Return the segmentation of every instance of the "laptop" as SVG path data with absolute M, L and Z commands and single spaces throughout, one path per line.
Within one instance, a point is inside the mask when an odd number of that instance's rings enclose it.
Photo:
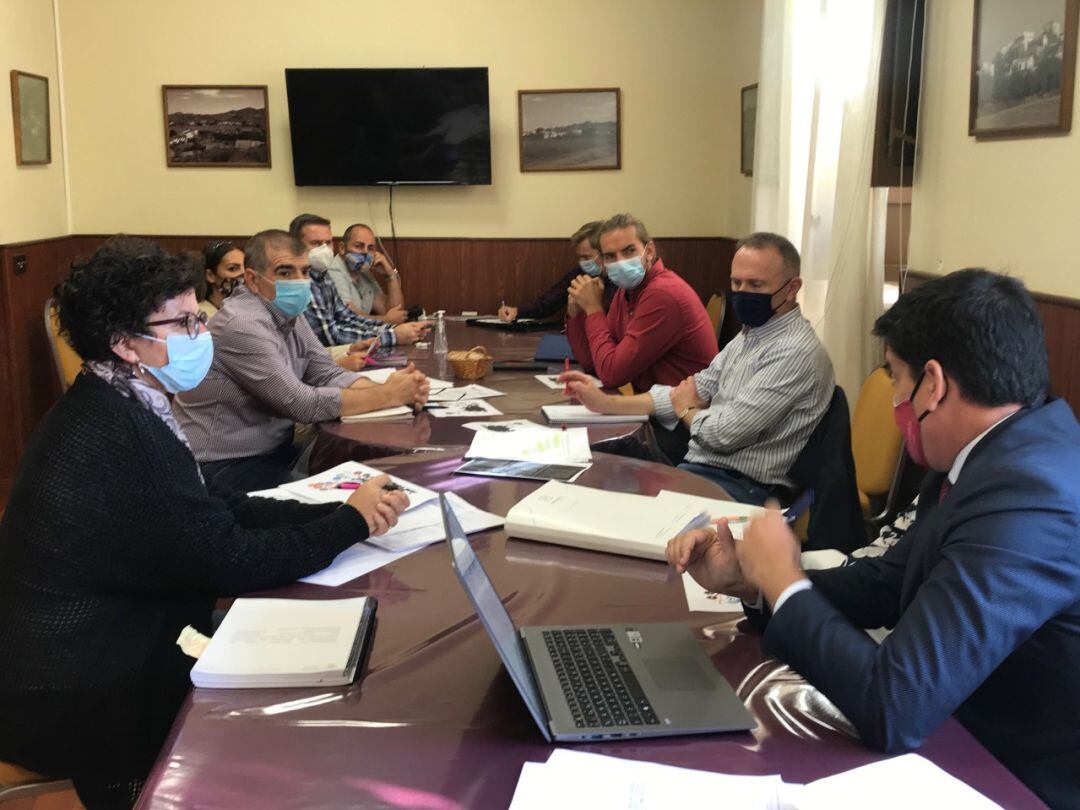
M 617 624 L 588 626 L 541 626 L 516 628 L 468 540 L 446 497 L 439 496 L 453 567 L 522 698 L 546 741 L 607 740 L 749 730 L 757 725 L 736 694 L 700 648 L 688 626 L 680 623 Z

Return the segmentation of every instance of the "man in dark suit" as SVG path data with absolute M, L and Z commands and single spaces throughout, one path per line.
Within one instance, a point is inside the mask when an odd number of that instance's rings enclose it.
M 886 554 L 834 570 L 805 572 L 800 568 L 798 541 L 775 511 L 746 528 L 743 541 L 733 542 L 727 527 L 684 533 L 669 543 L 668 560 L 706 586 L 753 601 L 763 598 L 772 611 L 764 632 L 763 649 L 791 665 L 824 693 L 851 720 L 867 744 L 892 753 L 915 748 L 952 713 L 1032 790 L 1053 807 L 1080 807 L 1080 428 L 1067 403 L 1047 398 L 1048 366 L 1041 320 L 1027 291 L 1019 281 L 981 270 L 964 270 L 927 283 L 902 297 L 875 325 L 894 381 L 896 417 L 911 457 L 931 470 L 921 488 L 916 522 Z M 861 629 L 880 626 L 895 628 L 879 647 Z

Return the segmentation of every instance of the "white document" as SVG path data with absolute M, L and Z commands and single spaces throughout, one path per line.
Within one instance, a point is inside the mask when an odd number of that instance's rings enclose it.
M 516 504 L 509 512 L 506 519 L 506 531 L 512 536 L 592 550 L 665 561 L 667 541 L 684 530 L 705 526 L 709 516 L 691 504 L 677 509 L 659 504 L 658 498 L 597 489 L 554 481 L 550 481 Z
M 505 392 L 498 391 L 478 384 L 471 384 L 459 387 L 449 387 L 431 391 L 428 402 L 452 402 L 475 399 L 483 399 L 504 396 Z
M 424 547 L 416 546 L 401 551 L 393 552 L 365 543 L 357 543 L 340 553 L 326 569 L 298 580 L 302 582 L 331 587 L 337 587 L 398 560 Z
M 374 383 L 379 384 L 385 383 L 394 372 L 401 370 L 391 367 L 386 368 L 372 369 L 359 372 L 359 376 L 369 380 Z M 428 377 L 428 382 L 432 392 L 452 387 L 453 383 L 435 378 Z
M 561 390 L 565 388 L 564 384 L 557 381 L 559 374 L 543 374 L 539 375 L 534 375 L 536 379 L 548 388 L 552 389 Z M 593 376 L 587 375 L 590 381 L 598 387 L 603 387 L 602 382 Z
M 538 426 L 531 430 L 516 431 L 506 434 L 488 431 L 477 431 L 464 458 L 480 458 L 497 460 L 530 461 L 557 464 L 582 464 L 591 462 L 592 458 L 587 428 L 575 428 L 563 430 Z
M 743 605 L 740 598 L 709 591 L 697 583 L 689 574 L 684 572 L 682 580 L 688 605 L 689 612 L 737 613 L 741 615 L 743 611 Z
M 679 509 L 689 507 L 708 513 L 710 520 L 728 519 L 728 526 L 735 539 L 741 539 L 746 523 L 752 518 L 764 513 L 764 508 L 739 502 L 715 499 L 671 491 L 663 490 L 657 496 L 657 501 L 664 505 L 663 508 Z
M 382 474 L 380 470 L 349 460 L 317 475 L 298 481 L 285 484 L 280 488 L 297 495 L 299 500 L 315 503 L 345 503 L 356 488 L 371 478 Z M 390 475 L 390 480 L 404 490 L 410 501 L 408 509 L 413 509 L 437 497 L 437 493 Z
M 414 416 L 414 412 L 412 408 L 408 406 L 398 406 L 354 415 L 340 417 L 341 423 L 354 423 L 372 421 L 389 418 L 402 419 L 410 419 Z
M 462 427 L 475 431 L 490 431 L 498 433 L 508 433 L 520 430 L 540 428 L 545 427 L 528 419 L 518 419 L 514 420 L 493 421 L 485 422 L 474 422 L 464 423 Z
M 502 416 L 502 412 L 483 399 L 470 399 L 464 401 L 441 403 L 433 403 L 428 407 L 427 411 L 431 416 L 439 418 L 452 417 L 458 418 L 465 417 L 474 417 L 487 415 Z
M 602 414 L 591 411 L 584 405 L 544 405 L 540 408 L 543 414 L 550 423 L 561 424 L 589 423 L 591 424 L 637 422 L 645 422 L 650 418 L 646 415 L 610 415 Z
M 351 681 L 359 651 L 354 647 L 369 598 L 361 597 L 349 599 L 312 600 L 241 598 L 234 602 L 214 636 L 190 672 L 195 686 L 217 688 L 235 688 L 273 686 L 310 686 L 343 684 Z

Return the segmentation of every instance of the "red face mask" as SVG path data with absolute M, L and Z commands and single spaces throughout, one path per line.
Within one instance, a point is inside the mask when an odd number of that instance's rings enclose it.
M 928 468 L 929 466 L 922 443 L 920 424 L 932 411 L 928 410 L 919 416 L 915 415 L 913 400 L 925 374 L 925 370 L 919 377 L 911 394 L 907 400 L 894 405 L 894 419 L 903 437 L 908 454 L 913 461 L 920 467 Z

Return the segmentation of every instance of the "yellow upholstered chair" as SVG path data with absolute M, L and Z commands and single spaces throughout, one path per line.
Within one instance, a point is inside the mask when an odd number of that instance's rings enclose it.
M 634 396 L 634 391 L 632 383 L 627 383 L 618 388 L 619 393 L 624 396 Z
M 57 371 L 62 391 L 66 391 L 81 370 L 82 360 L 68 342 L 60 334 L 60 330 L 57 310 L 53 298 L 46 301 L 44 313 L 46 331 L 52 352 L 54 364 Z
M 717 292 L 712 295 L 706 305 L 706 310 L 713 326 L 714 332 L 718 338 L 723 325 L 726 311 L 725 304 L 725 295 L 721 292 Z
M 888 497 L 893 490 L 901 457 L 902 437 L 895 423 L 893 413 L 893 390 L 888 373 L 882 368 L 877 368 L 864 382 L 854 409 L 852 420 L 852 449 L 856 474 L 856 482 L 864 515 L 868 520 L 875 517 L 874 510 L 883 514 L 889 509 Z
M 23 799 L 28 800 L 32 797 L 48 793 L 73 790 L 73 784 L 68 780 L 51 779 L 11 763 L 0 761 L 0 805 L 6 805 L 7 801 L 12 801 L 14 806 L 23 806 L 14 800 Z

